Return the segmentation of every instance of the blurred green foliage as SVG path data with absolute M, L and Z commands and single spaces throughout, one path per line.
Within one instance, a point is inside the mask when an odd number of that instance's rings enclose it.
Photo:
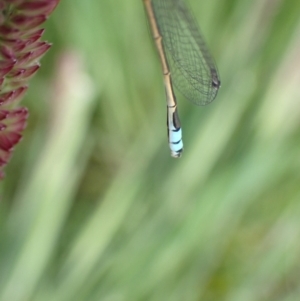
M 208 107 L 197 107 L 179 98 L 179 107 L 183 128 L 185 151 L 179 161 L 170 157 L 167 143 L 165 122 L 166 110 L 160 65 L 149 31 L 142 1 L 93 1 L 63 0 L 47 23 L 46 39 L 55 44 L 43 60 L 41 70 L 33 80 L 23 105 L 27 106 L 31 113 L 24 137 L 6 170 L 6 179 L 1 183 L 0 282 L 0 301 L 82 300 L 121 301 L 125 300 L 212 301 L 298 301 L 300 297 L 299 277 L 300 273 L 300 155 L 300 71 L 300 0 L 231 0 L 189 1 L 219 67 L 222 83 L 217 99 Z

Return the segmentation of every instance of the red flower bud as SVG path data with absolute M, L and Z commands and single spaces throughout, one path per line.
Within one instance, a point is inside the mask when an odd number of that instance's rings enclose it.
M 27 90 L 28 88 L 28 86 L 22 86 L 17 89 L 1 94 L 0 95 L 0 107 L 3 108 L 10 107 L 17 104 L 22 98 Z
M 27 30 L 32 29 L 38 26 L 43 23 L 46 19 L 46 16 L 44 15 L 35 16 L 19 15 L 15 15 L 11 20 L 11 21 L 17 28 L 21 28 L 23 30 Z
M 42 1 L 36 1 L 26 2 L 21 4 L 16 8 L 19 10 L 28 15 L 39 15 L 43 14 L 48 15 L 53 11 L 58 3 L 58 1 L 56 0 L 46 0 Z
M 18 143 L 22 137 L 22 135 L 18 133 L 12 132 L 0 131 L 0 148 L 6 151 L 8 151 L 12 149 L 14 145 Z
M 8 76 L 14 80 L 24 79 L 28 79 L 28 77 L 30 77 L 35 74 L 40 67 L 39 63 L 34 65 L 30 66 L 26 68 L 16 68 L 9 73 Z
M 44 22 L 59 2 L 59 0 L 0 0 L 0 54 L 1 58 L 0 63 L 0 161 L 0 180 L 4 175 L 3 170 L 3 166 L 7 164 L 11 156 L 13 148 L 21 139 L 23 130 L 26 126 L 26 121 L 28 117 L 28 110 L 25 108 L 15 108 L 24 95 L 28 88 L 27 83 L 31 76 L 35 74 L 40 67 L 38 60 L 44 55 L 51 46 L 49 43 L 40 41 L 45 29 L 36 28 Z
M 2 77 L 9 73 L 13 68 L 16 62 L 17 61 L 12 61 L 8 60 L 6 61 L 0 61 L 0 77 Z

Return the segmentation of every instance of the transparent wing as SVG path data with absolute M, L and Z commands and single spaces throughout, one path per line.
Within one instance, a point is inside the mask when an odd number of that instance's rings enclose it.
M 161 35 L 164 48 L 171 74 L 172 81 L 178 90 L 190 101 L 197 105 L 205 105 L 213 101 L 216 96 L 220 86 L 220 82 L 216 66 L 206 47 L 198 27 L 188 8 L 182 0 L 152 0 L 152 5 L 158 27 Z

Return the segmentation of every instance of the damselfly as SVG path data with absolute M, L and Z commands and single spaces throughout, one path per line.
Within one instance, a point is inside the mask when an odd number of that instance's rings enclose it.
M 183 150 L 182 133 L 177 107 L 177 103 L 173 88 L 173 83 L 188 100 L 197 105 L 204 105 L 208 104 L 214 100 L 220 86 L 220 81 L 217 69 L 201 35 L 200 31 L 193 17 L 188 8 L 182 0 L 143 0 L 147 13 L 152 32 L 162 65 L 167 104 L 167 116 L 168 138 L 171 155 L 176 158 L 180 157 Z

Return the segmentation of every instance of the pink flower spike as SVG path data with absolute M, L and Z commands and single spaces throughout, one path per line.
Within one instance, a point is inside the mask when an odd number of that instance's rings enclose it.
M 13 125 L 16 124 L 23 124 L 23 126 L 27 119 L 29 114 L 27 109 L 25 108 L 19 108 L 11 111 L 5 110 L 1 110 L 1 123 L 2 127 L 0 130 L 3 130 L 7 128 L 7 126 Z
M 6 151 L 8 151 L 12 149 L 14 145 L 18 143 L 20 140 L 22 136 L 18 133 L 2 131 L 1 133 L 0 131 L 0 148 Z
M 2 159 L 1 157 L 0 160 L 0 167 L 1 167 L 5 166 L 8 162 L 8 159 L 7 161 Z M 2 173 L 4 172 L 0 171 L 0 178 L 1 180 L 3 176 Z
M 11 20 L 15 26 L 21 29 L 22 29 L 22 31 L 26 30 L 33 29 L 38 26 L 42 24 L 48 18 L 44 15 L 34 16 L 35 17 L 24 15 L 15 15 Z
M 39 58 L 40 58 L 51 48 L 52 44 L 45 42 L 40 42 L 37 46 L 33 51 L 34 51 L 34 59 Z
M 20 119 L 27 118 L 28 116 L 28 109 L 24 107 L 20 107 L 20 108 L 10 111 L 7 116 L 8 119 Z
M 28 80 L 37 72 L 40 67 L 39 62 L 40 58 L 44 55 L 51 46 L 49 43 L 40 40 L 45 30 L 38 28 L 47 18 L 61 0 L 0 0 L 0 94 L 0 180 L 4 177 L 3 169 L 10 159 L 15 145 L 21 140 L 23 132 L 26 126 L 28 117 L 28 109 L 17 107 L 19 102 L 23 97 L 28 87 Z
M 9 0 L 10 4 L 19 5 L 23 2 L 25 1 L 23 0 Z
M 10 76 L 8 77 L 14 80 L 19 80 L 19 79 L 23 74 L 24 76 L 24 74 L 26 70 L 25 68 L 18 68 L 20 69 L 15 69 L 10 72 L 8 76 Z
M 18 50 L 19 51 L 25 48 L 27 48 L 39 40 L 42 36 L 45 31 L 45 29 L 39 29 L 27 35 L 25 35 L 21 38 L 23 39 L 17 38 L 3 38 L 2 36 L 2 40 L 3 44 L 4 44 L 11 47 L 16 51 Z
M 18 52 L 22 50 L 26 45 L 25 42 L 20 39 L 15 38 L 13 39 L 2 39 L 2 44 L 10 47 L 15 51 Z
M 5 93 L 1 95 L 0 96 L 0 107 L 4 108 L 3 107 L 4 105 L 8 103 L 9 103 L 13 96 L 14 92 L 12 91 Z
M 16 133 L 20 133 L 26 128 L 27 124 L 27 119 L 22 119 L 17 121 L 13 123 L 12 123 L 7 126 L 7 131 L 16 132 Z
M 15 105 L 22 99 L 28 88 L 28 86 L 22 86 L 17 89 L 1 94 L 0 95 L 0 108 L 1 106 L 4 110 L 5 109 L 8 107 L 12 107 L 12 105 Z
M 17 43 L 22 42 L 20 39 L 16 38 L 6 38 L 2 37 L 2 43 L 6 45 L 13 46 L 15 44 L 19 44 Z
M 0 28 L 0 34 L 1 36 L 5 36 L 7 38 L 16 38 L 20 35 L 20 31 L 19 29 L 10 27 L 6 25 L 1 25 Z
M 7 110 L 0 110 L 0 121 L 5 120 L 7 117 L 9 113 L 9 111 Z
M 28 50 L 35 47 L 35 42 L 38 42 L 41 37 L 44 30 L 39 30 L 39 31 L 34 33 L 34 34 L 27 37 L 23 37 L 23 40 L 19 39 L 11 39 L 3 40 L 4 44 L 11 47 L 15 52 L 20 52 L 24 50 L 24 49 Z
M 43 30 L 40 30 L 36 31 L 32 34 L 22 38 L 24 39 L 22 40 L 13 40 L 5 41 L 5 44 L 9 44 L 13 49 L 16 52 L 28 51 L 32 49 L 30 48 L 36 48 L 35 43 L 39 41 L 41 37 L 44 32 L 44 28 Z
M 30 51 L 24 53 L 24 52 L 18 57 L 16 67 L 19 66 L 25 66 L 32 62 L 32 61 L 40 59 L 50 48 L 52 45 L 46 42 L 39 42 L 39 41 L 30 46 Z
M 33 51 L 29 51 L 29 52 L 23 54 L 18 58 L 16 66 L 18 67 L 19 66 L 23 66 L 30 62 L 32 59 L 33 53 L 34 53 Z
M 23 66 L 35 60 L 39 59 L 50 49 L 51 45 L 51 44 L 44 42 L 38 42 L 34 48 L 34 49 L 29 52 L 25 53 L 23 56 L 19 57 L 17 65 L 22 66 Z
M 39 64 L 35 64 L 35 65 L 30 66 L 26 68 L 21 68 L 15 69 L 9 73 L 9 77 L 12 78 L 14 79 L 12 80 L 21 79 L 27 79 L 36 73 L 40 66 Z
M 5 17 L 3 13 L 4 8 L 1 7 L 4 6 L 0 4 L 1 8 L 0 6 L 0 23 L 1 25 L 5 23 Z
M 31 66 L 26 69 L 25 68 L 25 72 L 22 77 L 23 79 L 27 78 L 26 79 L 34 75 L 38 70 L 40 68 L 40 64 L 36 64 L 32 66 Z
M 1 46 L 0 47 L 0 53 L 2 56 L 2 57 L 11 61 L 17 60 L 16 59 L 16 57 L 14 51 L 9 47 L 3 45 Z
M 39 29 L 29 34 L 24 36 L 25 41 L 28 40 L 34 39 L 32 40 L 36 41 L 39 40 L 41 38 L 45 31 L 45 29 L 41 28 L 43 29 Z
M 25 72 L 23 76 L 23 78 L 27 78 L 32 76 L 37 72 L 40 67 L 40 64 L 35 64 L 35 65 L 28 67 Z
M 27 2 L 23 3 L 17 7 L 17 9 L 28 15 L 38 15 L 43 14 L 48 15 L 54 10 L 58 3 L 58 1 L 56 0 L 46 0 L 42 1 L 35 1 Z
M 0 167 L 1 167 L 5 166 L 8 162 L 9 161 L 5 161 L 0 158 Z M 3 179 L 4 175 L 2 171 L 0 171 L 0 179 Z
M 37 42 L 38 44 L 41 36 L 37 35 L 35 35 L 30 38 L 26 38 L 23 43 L 24 43 L 25 47 L 24 49 L 29 50 L 34 49 Z
M 17 133 L 21 133 L 26 127 L 27 123 L 27 120 L 26 119 L 22 119 L 8 125 L 6 129 L 6 131 L 11 132 Z
M 13 49 L 15 53 L 19 53 L 23 51 L 24 51 L 25 47 L 26 49 L 26 44 L 24 43 L 19 43 L 21 44 L 16 45 L 18 44 L 14 45 Z
M 1 79 L 3 77 L 10 72 L 13 68 L 16 62 L 15 60 L 13 61 L 0 61 L 0 75 Z
M 13 111 L 8 114 L 7 117 L 2 123 L 6 125 L 6 131 L 11 132 L 21 133 L 26 126 L 26 122 L 29 114 L 27 109 L 25 108 L 20 108 L 18 109 Z
M 10 158 L 11 158 L 12 152 L 3 150 L 4 149 L 0 149 L 0 166 L 6 165 Z

